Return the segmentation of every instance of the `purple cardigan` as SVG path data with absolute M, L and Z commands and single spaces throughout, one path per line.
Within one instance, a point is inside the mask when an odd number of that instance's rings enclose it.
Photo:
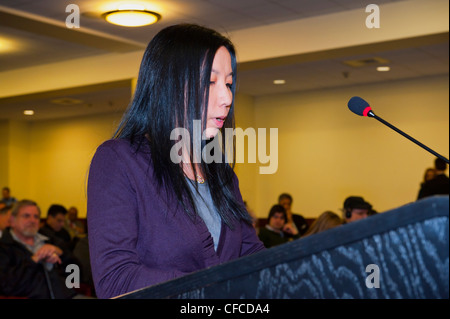
M 253 227 L 244 222 L 236 222 L 233 230 L 222 223 L 221 233 L 216 253 L 213 246 L 213 240 L 204 222 L 199 217 L 193 222 L 173 199 L 167 207 L 165 193 L 158 191 L 155 181 L 151 178 L 153 171 L 149 164 L 150 158 L 148 148 L 142 147 L 137 153 L 128 140 L 108 140 L 98 148 L 92 160 L 89 175 L 87 194 L 87 217 L 89 229 L 89 240 L 91 265 L 97 296 L 101 298 L 109 298 L 171 279 L 263 250 L 264 246 L 258 238 Z M 237 177 L 235 177 L 235 193 L 239 201 L 242 201 L 238 185 Z

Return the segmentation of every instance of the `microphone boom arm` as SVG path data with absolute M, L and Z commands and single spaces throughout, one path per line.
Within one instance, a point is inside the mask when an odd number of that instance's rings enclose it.
M 369 111 L 367 115 L 368 117 L 372 117 L 389 127 L 398 133 L 402 135 L 429 152 L 445 161 L 448 164 L 450 164 L 448 159 L 439 154 L 425 145 L 415 139 L 402 131 L 386 121 L 376 115 L 371 111 Z

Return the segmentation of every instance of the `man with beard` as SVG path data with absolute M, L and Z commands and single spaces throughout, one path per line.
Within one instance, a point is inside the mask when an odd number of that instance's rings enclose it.
M 35 202 L 28 200 L 21 200 L 14 205 L 11 214 L 11 226 L 4 231 L 0 240 L 0 295 L 41 299 L 48 299 L 52 298 L 59 299 L 72 298 L 77 294 L 74 290 L 66 287 L 64 278 L 61 276 L 62 272 L 57 266 L 61 264 L 62 250 L 58 247 L 53 245 L 47 237 L 38 233 L 40 218 L 40 210 L 38 206 Z

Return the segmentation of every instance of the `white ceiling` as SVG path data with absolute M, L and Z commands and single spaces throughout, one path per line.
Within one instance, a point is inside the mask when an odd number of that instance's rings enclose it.
M 318 18 L 360 10 L 364 13 L 366 3 L 359 0 L 163 0 L 146 2 L 146 7 L 162 14 L 162 18 L 156 25 L 140 28 L 125 28 L 109 24 L 98 17 L 101 12 L 112 8 L 118 1 L 74 0 L 0 0 L 0 119 L 24 120 L 23 108 L 35 108 L 36 116 L 26 120 L 37 120 L 109 112 L 120 112 L 126 107 L 130 98 L 131 78 L 115 79 L 93 84 L 87 80 L 83 86 L 78 80 L 72 87 L 68 84 L 64 89 L 40 89 L 24 88 L 24 94 L 1 92 L 2 82 L 5 86 L 11 74 L 34 69 L 38 66 L 61 63 L 61 79 L 70 80 L 71 73 L 63 67 L 72 60 L 98 56 L 98 64 L 109 54 L 119 55 L 134 52 L 142 52 L 150 39 L 161 29 L 169 25 L 182 22 L 199 23 L 216 29 L 221 32 L 240 35 L 248 30 L 259 30 L 270 25 L 282 26 L 286 22 L 300 22 L 316 31 Z M 448 75 L 449 65 L 448 18 L 444 32 L 425 34 L 419 32 L 426 26 L 417 25 L 411 35 L 391 40 L 362 42 L 326 50 L 293 53 L 289 51 L 291 37 L 283 44 L 287 52 L 264 58 L 252 58 L 241 61 L 239 72 L 239 92 L 253 96 L 336 87 L 437 75 Z M 377 72 L 373 64 L 357 68 L 346 65 L 344 61 L 370 59 L 375 57 L 387 59 L 391 72 Z M 64 25 L 67 17 L 66 6 L 72 3 L 78 5 L 81 11 L 80 29 L 69 29 Z M 405 14 L 421 0 L 400 1 L 376 0 L 378 6 L 403 5 Z M 324 38 L 333 43 L 341 35 L 334 32 L 335 24 L 322 26 L 329 37 Z M 259 43 L 270 51 L 273 42 L 268 34 L 267 39 Z M 244 47 L 244 55 L 248 56 L 247 42 L 240 42 L 236 48 Z M 286 85 L 273 85 L 273 79 L 286 79 Z M 46 72 L 41 70 L 37 78 L 47 82 Z M 14 48 L 9 50 L 2 50 L 2 42 Z M 254 37 L 264 39 L 265 34 L 258 32 Z M 383 14 L 388 15 L 381 9 L 381 24 L 383 29 Z M 127 65 L 110 65 L 115 68 L 128 67 Z M 20 87 L 21 81 L 16 79 L 15 85 Z M 281 33 L 277 36 L 282 39 L 286 35 Z M 292 35 L 293 29 L 286 32 Z

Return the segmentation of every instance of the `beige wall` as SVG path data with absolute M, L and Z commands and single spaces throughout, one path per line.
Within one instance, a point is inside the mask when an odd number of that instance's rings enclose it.
M 347 109 L 347 102 L 352 95 L 359 95 L 371 103 L 376 114 L 383 118 L 448 158 L 449 150 L 449 109 L 448 76 L 442 76 L 395 82 L 307 92 L 258 97 L 239 95 L 236 100 L 237 127 L 278 128 L 278 171 L 271 175 L 259 175 L 259 167 L 265 165 L 258 162 L 254 164 L 237 164 L 236 171 L 240 179 L 241 192 L 251 209 L 260 217 L 265 217 L 281 192 L 290 192 L 294 198 L 294 211 L 301 213 L 306 217 L 315 217 L 325 210 L 333 210 L 337 212 L 347 195 L 361 195 L 374 204 L 376 210 L 383 211 L 414 201 L 425 169 L 433 164 L 434 156 L 373 119 L 358 117 Z M 3 138 L 0 144 L 0 148 L 4 153 L 0 161 L 0 183 L 11 187 L 12 195 L 18 198 L 29 198 L 38 201 L 45 215 L 48 208 L 52 203 L 60 203 L 66 206 L 76 205 L 79 209 L 81 218 L 86 216 L 85 184 L 90 160 L 97 146 L 113 134 L 121 115 L 113 114 L 61 120 L 50 120 L 31 123 L 0 121 L 0 132 Z
M 1 136 L 0 149 L 2 155 L 0 158 L 0 177 L 1 187 L 7 186 L 14 189 L 20 193 L 24 193 L 28 191 L 29 187 L 28 183 L 23 183 L 21 180 L 26 178 L 29 174 L 29 157 L 30 153 L 29 146 L 29 138 L 30 134 L 29 123 L 25 122 L 4 120 L 0 122 L 0 132 Z
M 32 189 L 31 194 L 38 201 L 45 212 L 52 203 L 59 203 L 68 207 L 73 205 L 78 207 L 80 216 L 84 217 L 86 213 L 86 188 L 85 188 L 90 161 L 98 145 L 103 141 L 111 137 L 120 118 L 116 115 L 99 115 L 101 116 L 85 117 L 68 120 L 49 121 L 35 122 L 32 127 L 30 176 Z
M 250 164 L 246 161 L 243 163 L 235 163 L 235 171 L 239 178 L 239 184 L 244 201 L 246 201 L 250 210 L 253 210 L 256 205 L 257 198 L 256 187 L 256 176 L 258 172 L 256 164 Z M 235 101 L 236 109 L 235 113 L 236 123 L 236 127 L 240 127 L 244 130 L 250 127 L 255 128 L 255 115 L 254 98 L 250 96 L 238 94 Z
M 5 142 L 9 159 L 8 180 L 1 175 L 2 187 L 8 185 L 11 189 L 12 195 L 20 200 L 26 198 L 37 201 L 41 208 L 44 218 L 50 205 L 56 203 L 62 204 L 68 207 L 73 205 L 78 207 L 80 217 L 86 217 L 86 204 L 85 185 L 90 161 L 98 145 L 103 141 L 111 137 L 120 118 L 119 114 L 111 115 L 102 115 L 61 120 L 50 120 L 31 123 L 23 122 L 12 122 L 2 125 L 0 129 L 5 130 L 9 133 L 9 140 Z M 2 163 L 7 163 L 4 158 Z M 3 142 L 0 147 L 4 148 Z
M 9 139 L 8 147 L 9 167 L 8 165 L 9 183 L 7 184 L 11 189 L 11 193 L 17 192 L 17 194 L 29 194 L 31 190 L 30 176 L 31 172 L 30 159 L 32 154 L 30 147 L 30 139 L 32 133 L 30 123 L 19 121 L 11 121 L 9 124 Z
M 4 185 L 0 186 L 1 187 L 5 186 L 9 184 L 9 121 L 5 120 L 0 120 L 0 155 L 1 153 L 0 160 L 0 180 Z

